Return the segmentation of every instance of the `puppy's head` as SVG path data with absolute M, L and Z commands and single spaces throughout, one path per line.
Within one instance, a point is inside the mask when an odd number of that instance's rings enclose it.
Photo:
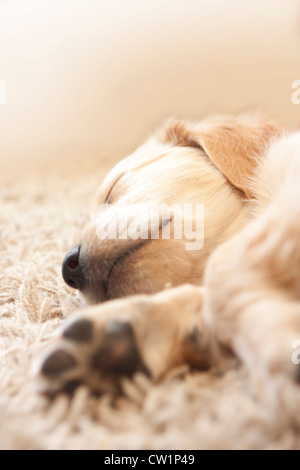
M 219 116 L 195 124 L 183 121 L 168 121 L 158 133 L 131 155 L 116 165 L 103 182 L 97 196 L 97 208 L 90 222 L 83 229 L 79 245 L 68 253 L 63 264 L 63 275 L 66 282 L 73 287 L 80 289 L 89 302 L 96 302 L 139 293 L 153 293 L 165 288 L 186 283 L 201 284 L 207 258 L 215 247 L 230 236 L 241 227 L 245 220 L 244 206 L 250 197 L 247 180 L 252 175 L 265 148 L 272 139 L 280 133 L 278 126 L 267 120 L 259 117 L 245 115 L 234 118 Z

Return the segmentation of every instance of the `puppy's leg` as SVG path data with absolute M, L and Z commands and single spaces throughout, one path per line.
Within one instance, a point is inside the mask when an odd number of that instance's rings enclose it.
M 205 312 L 212 329 L 221 343 L 234 350 L 241 359 L 257 372 L 260 371 L 265 378 L 271 374 L 283 372 L 299 380 L 299 369 L 292 363 L 293 343 L 300 338 L 300 207 L 299 198 L 295 199 L 282 194 L 282 198 L 278 199 L 257 219 L 244 228 L 241 232 L 215 252 L 209 263 L 206 275 L 207 296 Z
M 65 389 L 69 389 L 80 383 L 86 383 L 92 390 L 118 392 L 120 388 L 120 378 L 139 372 L 149 375 L 155 380 L 163 375 L 171 367 L 187 363 L 198 368 L 207 368 L 210 364 L 210 357 L 208 339 L 202 319 L 203 292 L 201 288 L 187 285 L 151 296 L 141 295 L 113 301 L 84 309 L 68 320 L 59 333 L 55 341 L 38 365 L 39 376 L 42 381 L 44 390 L 50 394 Z

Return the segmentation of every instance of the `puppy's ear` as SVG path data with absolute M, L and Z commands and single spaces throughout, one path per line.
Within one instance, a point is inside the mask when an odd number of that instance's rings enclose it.
M 252 197 L 247 186 L 247 180 L 252 176 L 257 165 L 270 141 L 277 136 L 279 137 L 282 131 L 280 125 L 272 121 L 265 118 L 252 115 L 241 115 L 234 118 L 225 116 L 217 116 L 199 123 L 191 123 L 184 121 L 169 120 L 161 130 L 159 134 L 159 138 L 162 142 L 180 146 L 198 147 L 204 150 L 207 156 L 222 173 L 232 185 L 241 190 L 247 198 Z

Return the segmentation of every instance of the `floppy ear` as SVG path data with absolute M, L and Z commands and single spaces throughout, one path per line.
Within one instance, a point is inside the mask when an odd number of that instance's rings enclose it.
M 252 197 L 247 186 L 247 180 L 252 176 L 257 165 L 270 141 L 277 136 L 279 137 L 282 131 L 280 125 L 268 119 L 254 115 L 241 115 L 236 117 L 218 116 L 196 123 L 190 123 L 185 121 L 169 120 L 162 129 L 159 134 L 159 138 L 162 142 L 182 146 L 198 147 L 204 150 L 207 156 L 222 173 L 232 185 L 242 191 L 247 198 Z

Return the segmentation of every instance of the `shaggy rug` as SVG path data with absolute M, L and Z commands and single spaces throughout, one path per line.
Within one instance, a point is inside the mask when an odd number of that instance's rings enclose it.
M 244 449 L 262 448 L 271 449 L 284 449 L 300 448 L 298 411 L 299 399 L 292 388 L 286 386 L 282 378 L 265 388 L 253 371 L 246 371 L 241 366 L 227 372 L 217 371 L 203 373 L 192 371 L 185 367 L 174 370 L 159 383 L 153 383 L 139 374 L 131 381 L 124 381 L 124 395 L 115 400 L 109 395 L 94 397 L 83 387 L 79 388 L 72 399 L 62 394 L 51 402 L 38 394 L 31 368 L 51 339 L 51 335 L 64 319 L 80 306 L 80 300 L 76 292 L 66 286 L 61 278 L 61 260 L 73 242 L 72 238 L 88 215 L 90 200 L 108 168 L 107 162 L 102 164 L 99 172 L 99 162 L 66 162 L 58 168 L 45 163 L 43 167 L 5 164 L 6 172 L 0 176 L 0 411 L 0 448 L 5 449 Z

